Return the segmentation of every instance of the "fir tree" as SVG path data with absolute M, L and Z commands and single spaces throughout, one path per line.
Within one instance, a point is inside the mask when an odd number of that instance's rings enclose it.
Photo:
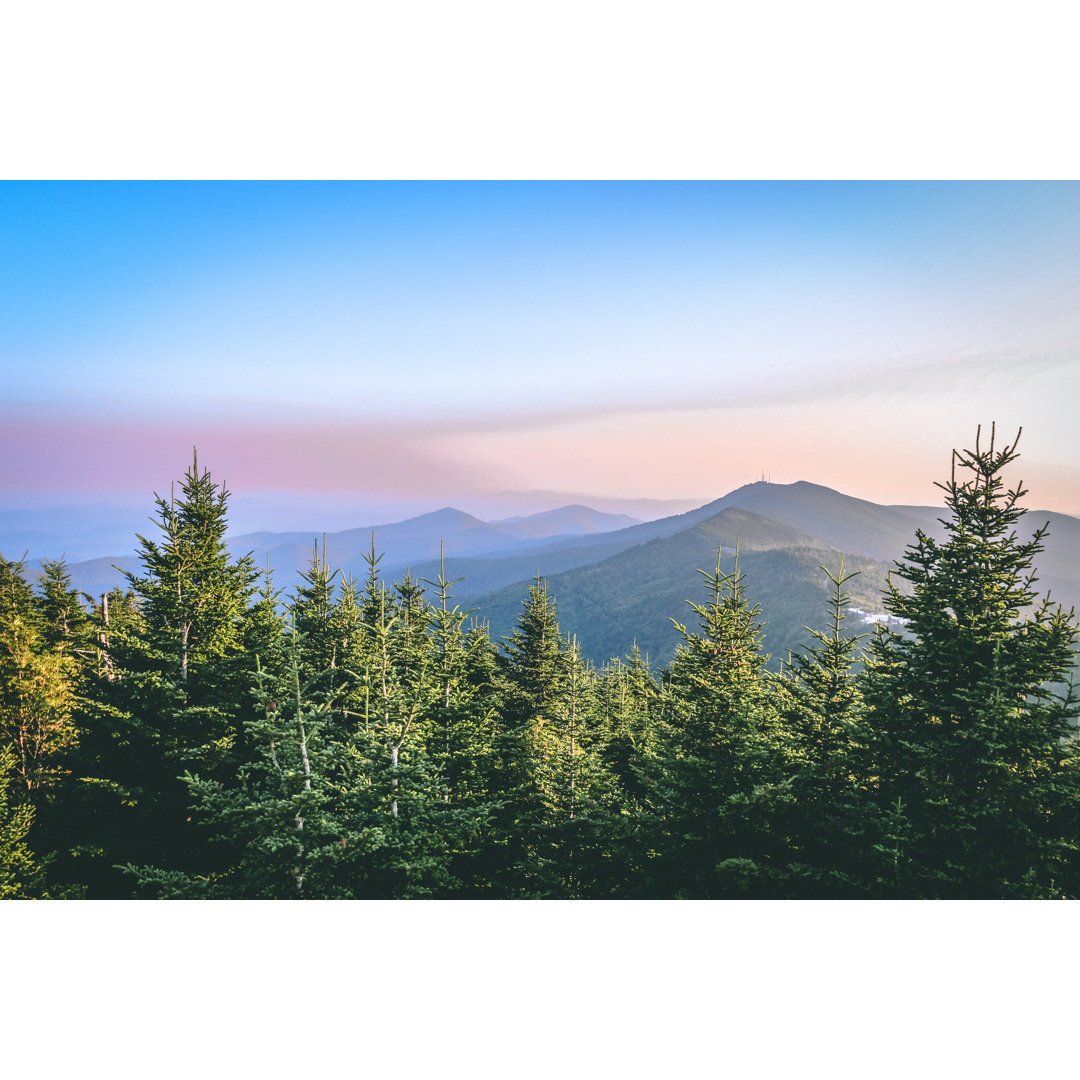
M 429 608 L 431 667 L 438 691 L 431 713 L 433 721 L 429 747 L 431 759 L 445 787 L 445 801 L 458 806 L 489 806 L 501 800 L 492 782 L 496 756 L 495 740 L 497 708 L 498 655 L 484 626 L 465 627 L 470 613 L 453 604 L 450 589 L 459 582 L 446 579 L 444 563 L 436 580 L 427 582 L 435 592 L 436 603 Z M 476 881 L 474 869 L 463 866 L 459 869 L 464 878 Z
M 546 761 L 564 706 L 568 672 L 566 646 L 560 634 L 555 602 L 538 576 L 522 604 L 523 611 L 505 646 L 505 663 L 502 669 L 503 696 L 497 737 L 498 775 L 496 782 L 508 802 L 499 823 L 507 844 L 503 853 L 507 861 L 501 871 L 493 871 L 509 895 L 541 896 L 549 883 L 540 870 L 547 857 L 545 786 Z
M 700 633 L 675 623 L 683 638 L 664 684 L 664 737 L 653 768 L 657 778 L 649 793 L 655 850 L 660 853 L 651 870 L 651 895 L 705 898 L 769 897 L 777 888 L 776 858 L 783 853 L 783 841 L 770 834 L 769 820 L 777 805 L 790 799 L 785 767 L 787 755 L 782 727 L 768 692 L 759 608 L 748 599 L 737 557 L 731 574 L 720 570 L 721 551 L 714 573 L 704 572 L 709 603 L 689 605 L 699 615 Z
M 858 678 L 861 637 L 844 633 L 845 611 L 851 602 L 844 585 L 856 574 L 845 574 L 843 558 L 836 575 L 822 568 L 833 587 L 829 602 L 827 630 L 807 629 L 813 641 L 790 658 L 790 662 L 775 682 L 775 697 L 789 737 L 791 788 L 794 800 L 776 820 L 773 826 L 792 838 L 785 895 L 794 898 L 829 898 L 858 897 L 868 895 L 863 860 L 867 846 L 868 815 L 866 742 L 868 738 Z
M 903 632 L 881 632 L 873 643 L 864 689 L 874 741 L 878 807 L 894 821 L 893 834 L 907 839 L 889 849 L 879 885 L 886 895 L 950 898 L 1034 897 L 1077 894 L 1078 768 L 1072 728 L 1077 706 L 1069 691 L 1061 695 L 1053 685 L 1064 681 L 1073 663 L 1077 629 L 1073 616 L 1035 593 L 1034 559 L 1043 548 L 1044 526 L 1023 542 L 1015 530 L 1023 515 L 1023 485 L 1007 488 L 1001 473 L 1018 458 L 1017 440 L 999 448 L 992 428 L 988 447 L 977 433 L 974 449 L 954 452 L 953 475 L 942 487 L 950 516 L 943 520 L 947 535 L 941 543 L 920 531 L 896 569 L 885 600 L 886 610 L 905 622 Z
M 301 574 L 301 583 L 296 589 L 290 608 L 293 626 L 305 644 L 305 664 L 310 671 L 320 671 L 337 666 L 344 661 L 341 653 L 342 643 L 335 615 L 335 580 L 339 574 L 339 570 L 330 571 L 326 556 L 324 535 L 321 557 L 316 543 L 309 568 Z
M 167 665 L 164 673 L 183 685 L 194 670 L 227 654 L 237 646 L 245 610 L 258 575 L 249 556 L 233 561 L 226 546 L 228 490 L 214 483 L 208 470 L 200 471 L 196 452 L 192 465 L 182 480 L 180 498 L 155 496 L 161 539 L 138 537 L 144 576 L 124 572 L 141 603 L 148 647 Z
M 77 655 L 84 661 L 94 653 L 93 629 L 85 602 L 90 600 L 72 587 L 71 578 L 64 561 L 44 559 L 41 564 L 42 571 L 39 577 L 40 594 L 36 602 L 42 619 L 45 644 L 52 650 L 68 655 Z
M 201 857 L 181 775 L 190 769 L 208 777 L 231 768 L 230 758 L 242 733 L 247 680 L 239 681 L 247 609 L 257 575 L 249 557 L 233 560 L 225 543 L 228 492 L 198 466 L 197 456 L 181 482 L 179 495 L 166 500 L 155 495 L 161 539 L 139 538 L 143 575 L 127 574 L 138 614 L 99 628 L 104 641 L 101 678 L 94 683 L 86 711 L 86 805 L 83 815 L 87 829 L 82 847 L 98 851 L 105 865 L 127 861 L 148 861 L 164 851 L 177 861 L 197 863 Z M 125 885 L 106 870 L 94 886 L 108 896 Z
M 624 661 L 616 657 L 600 671 L 596 688 L 597 709 L 595 747 L 611 779 L 613 798 L 605 808 L 603 827 L 606 849 L 604 870 L 606 881 L 595 881 L 600 895 L 614 896 L 633 895 L 646 875 L 645 866 L 650 856 L 650 840 L 646 810 L 650 790 L 656 781 L 661 743 L 661 690 L 636 643 Z
M 305 642 L 299 634 L 282 640 L 280 662 L 271 665 L 277 676 L 258 668 L 255 674 L 256 713 L 247 723 L 247 741 L 254 753 L 228 782 L 187 773 L 184 778 L 195 810 L 209 832 L 226 845 L 236 861 L 222 870 L 200 873 L 129 865 L 125 868 L 151 893 L 172 898 L 323 899 L 351 897 L 349 863 L 383 841 L 374 821 L 366 818 L 348 748 L 329 736 L 330 695 L 320 685 L 327 671 L 307 680 L 302 673 Z
M 19 616 L 24 620 L 37 620 L 38 612 L 32 588 L 26 579 L 25 557 L 17 562 L 13 562 L 7 559 L 0 552 L 0 625 L 8 623 L 13 616 Z
M 410 753 L 406 746 L 397 762 L 388 760 L 380 731 L 359 727 L 347 735 L 332 719 L 334 700 L 342 691 L 327 689 L 331 677 L 354 677 L 347 669 L 328 669 L 308 679 L 303 675 L 307 644 L 296 634 L 285 637 L 270 671 L 255 672 L 256 712 L 246 725 L 251 757 L 229 778 L 218 780 L 186 775 L 193 810 L 208 832 L 232 857 L 222 869 L 198 872 L 130 865 L 125 868 L 152 895 L 177 898 L 398 899 L 457 896 L 463 885 L 454 867 L 470 855 L 489 817 L 484 807 L 461 809 L 449 806 L 422 752 Z

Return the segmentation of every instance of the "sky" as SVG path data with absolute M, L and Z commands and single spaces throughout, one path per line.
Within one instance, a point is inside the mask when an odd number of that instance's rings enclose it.
M 954 446 L 970 446 L 979 423 L 1010 435 L 1023 425 L 1021 473 L 1031 505 L 1080 515 L 1080 449 L 1074 419 L 1080 392 L 1080 185 L 1070 182 L 26 182 L 0 182 L 0 499 L 7 508 L 74 501 L 147 499 L 183 474 L 197 445 L 200 461 L 238 497 L 323 500 L 329 505 L 489 506 L 524 491 L 538 510 L 565 501 L 653 499 L 710 500 L 763 476 L 778 484 L 807 479 L 876 502 L 934 504 Z

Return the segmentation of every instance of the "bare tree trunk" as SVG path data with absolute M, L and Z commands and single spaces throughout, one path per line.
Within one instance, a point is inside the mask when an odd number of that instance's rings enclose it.
M 182 623 L 181 640 L 181 648 L 182 646 L 181 658 L 180 677 L 181 681 L 186 683 L 188 676 L 188 665 L 189 653 L 188 646 L 191 624 L 187 622 Z
M 398 767 L 398 761 L 399 745 L 392 745 L 391 750 L 391 761 L 392 769 L 396 771 Z M 391 808 L 392 816 L 396 818 L 398 815 L 398 806 L 396 798 L 393 798 Z M 391 781 L 392 789 L 395 793 L 398 786 L 398 780 L 395 774 Z
M 108 650 L 109 646 L 108 630 L 109 626 L 109 616 L 108 595 L 103 593 L 101 598 L 104 629 L 99 635 L 100 646 L 99 659 L 101 667 L 108 681 L 113 681 L 113 663 Z
M 307 751 L 306 731 L 300 711 L 300 701 L 299 676 L 296 672 L 298 718 L 300 737 L 300 747 L 305 776 L 304 785 L 305 791 L 311 791 L 311 766 Z M 303 841 L 304 818 L 299 813 L 296 817 L 296 829 L 299 835 L 297 847 L 298 853 L 298 864 L 294 871 L 294 876 L 298 895 L 302 895 L 303 891 L 304 872 L 303 861 L 306 853 Z

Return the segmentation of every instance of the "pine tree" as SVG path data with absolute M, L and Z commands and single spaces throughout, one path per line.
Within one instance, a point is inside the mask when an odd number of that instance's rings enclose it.
M 296 633 L 281 641 L 279 662 L 270 665 L 274 674 L 257 667 L 253 692 L 258 709 L 247 723 L 247 743 L 254 753 L 227 782 L 187 773 L 184 778 L 196 813 L 207 829 L 233 853 L 233 864 L 212 873 L 129 865 L 125 868 L 145 890 L 165 898 L 320 899 L 352 897 L 350 863 L 383 842 L 382 832 L 365 812 L 364 783 L 346 746 L 330 737 L 329 720 L 332 696 L 321 685 L 330 669 L 308 680 L 303 676 L 305 641 Z
M 506 862 L 502 868 L 491 871 L 507 895 L 542 896 L 551 883 L 540 868 L 549 858 L 545 807 L 546 761 L 564 709 L 568 672 L 566 645 L 560 633 L 555 602 L 538 576 L 522 604 L 523 611 L 505 646 L 505 663 L 502 669 L 502 696 L 496 745 L 498 759 L 496 784 L 508 801 L 498 822 L 506 846 L 501 850 Z
M 603 743 L 605 756 L 624 785 L 634 785 L 638 779 L 634 764 L 637 757 L 656 748 L 658 718 L 656 706 L 659 698 L 659 688 L 648 663 L 635 643 L 626 659 L 614 658 L 600 670 L 597 687 L 599 734 Z
M 794 800 L 775 823 L 791 838 L 785 895 L 792 898 L 840 898 L 868 896 L 864 859 L 868 810 L 866 744 L 868 739 L 858 675 L 861 636 L 845 634 L 844 624 L 850 600 L 844 586 L 856 574 L 845 574 L 843 557 L 836 575 L 821 567 L 834 587 L 829 601 L 827 630 L 807 629 L 812 641 L 792 658 L 775 683 L 775 697 L 790 739 L 791 788 Z
M 42 619 L 44 640 L 50 649 L 67 655 L 78 656 L 84 661 L 94 653 L 93 629 L 85 602 L 90 599 L 72 587 L 71 578 L 64 561 L 44 559 L 39 580 L 40 594 L 36 602 Z
M 622 813 L 625 808 L 617 780 L 604 761 L 604 742 L 599 716 L 596 672 L 582 657 L 576 637 L 566 641 L 564 695 L 554 718 L 538 732 L 536 778 L 541 797 L 542 813 L 538 825 L 545 844 L 539 850 L 539 880 L 544 881 L 543 896 L 554 898 L 581 898 L 610 896 L 619 890 L 626 869 L 611 853 L 621 835 Z
M 268 663 L 271 657 L 279 654 L 279 648 L 287 628 L 287 622 L 281 611 L 281 590 L 275 589 L 271 570 L 268 565 L 262 576 L 263 580 L 254 600 L 247 612 L 242 627 L 241 643 L 236 655 L 239 663 L 243 663 L 246 669 L 250 665 L 252 657 L 260 657 L 264 663 Z
M 65 774 L 65 754 L 78 738 L 74 720 L 77 667 L 74 660 L 49 640 L 50 624 L 43 614 L 42 597 L 35 596 L 25 574 L 25 559 L 13 562 L 0 555 L 0 898 L 35 898 L 46 894 L 45 864 L 34 855 L 39 840 L 50 841 L 41 835 L 38 814 L 48 796 L 55 794 Z
M 125 895 L 126 884 L 106 868 L 121 862 L 147 862 L 167 853 L 170 861 L 196 863 L 201 857 L 181 775 L 190 770 L 208 777 L 232 767 L 231 757 L 242 734 L 247 691 L 241 662 L 248 605 L 257 575 L 249 557 L 233 560 L 225 543 L 228 494 L 195 459 L 175 494 L 167 500 L 155 495 L 160 540 L 139 537 L 142 575 L 127 573 L 136 608 L 133 617 L 103 619 L 98 628 L 102 647 L 101 677 L 92 686 L 86 711 L 84 838 L 80 846 L 104 864 L 94 880 L 92 895 Z
M 325 535 L 321 557 L 317 543 L 313 551 L 312 560 L 307 570 L 301 573 L 301 584 L 297 587 L 290 608 L 293 626 L 305 643 L 307 669 L 313 671 L 320 671 L 338 666 L 343 661 L 339 628 L 335 619 L 335 580 L 339 574 L 339 570 L 330 571 L 326 556 Z
M 1006 488 L 1002 473 L 1018 456 L 1018 439 L 998 449 L 993 428 L 988 447 L 977 433 L 974 450 L 954 451 L 952 477 L 942 487 L 950 516 L 943 520 L 947 535 L 941 543 L 920 531 L 895 571 L 885 601 L 886 610 L 905 622 L 903 632 L 881 632 L 873 643 L 864 688 L 874 739 L 878 812 L 893 821 L 892 834 L 904 840 L 887 848 L 879 885 L 886 896 L 979 898 L 1078 895 L 1078 768 L 1072 726 L 1077 710 L 1075 699 L 1053 687 L 1066 679 L 1074 660 L 1077 628 L 1071 613 L 1036 595 L 1034 560 L 1043 547 L 1045 525 L 1023 542 L 1015 531 L 1024 514 L 1022 485 Z
M 759 607 L 748 599 L 736 556 L 732 574 L 720 570 L 721 551 L 714 572 L 704 572 L 709 603 L 689 605 L 699 615 L 700 633 L 675 623 L 683 638 L 664 683 L 664 739 L 652 769 L 657 777 L 649 793 L 655 851 L 659 853 L 649 871 L 651 895 L 692 898 L 770 897 L 778 889 L 775 861 L 783 852 L 783 842 L 770 833 L 769 822 L 778 805 L 790 800 L 786 769 L 787 754 L 782 726 L 768 691 Z
M 555 602 L 548 592 L 546 584 L 538 576 L 530 587 L 528 598 L 522 602 L 523 611 L 506 645 L 507 667 L 507 697 L 505 716 L 508 725 L 515 726 L 549 719 L 558 712 L 566 688 L 567 670 L 566 647 L 560 633 Z
M 439 695 L 426 636 L 427 616 L 422 589 L 408 577 L 391 591 L 379 577 L 373 545 L 367 582 L 360 604 L 360 624 L 363 630 L 349 656 L 350 667 L 359 675 L 362 698 L 359 714 L 365 732 L 383 742 L 390 765 L 391 813 L 397 814 L 396 792 L 400 782 L 398 772 L 405 743 L 419 755 L 425 751 L 433 730 L 432 717 Z
M 508 895 L 506 868 L 507 833 L 505 827 L 511 800 L 507 789 L 501 721 L 504 659 L 491 640 L 486 624 L 474 624 L 464 632 L 460 679 L 451 686 L 449 712 L 443 712 L 445 693 L 441 698 L 435 716 L 439 726 L 433 744 L 433 760 L 445 787 L 445 798 L 451 806 L 481 812 L 484 824 L 474 846 L 455 861 L 454 870 L 462 882 L 460 896 L 474 898 Z M 441 656 L 436 627 L 436 647 Z
M 125 868 L 142 890 L 156 896 L 182 898 L 393 899 L 459 896 L 463 882 L 454 867 L 471 855 L 490 815 L 483 807 L 450 807 L 424 753 L 402 745 L 396 762 L 387 757 L 385 733 L 377 724 L 345 731 L 337 716 L 342 680 L 357 677 L 342 666 L 309 676 L 304 673 L 310 649 L 300 634 L 286 634 L 268 668 L 254 672 L 256 711 L 248 720 L 245 744 L 252 752 L 232 776 L 216 779 L 185 775 L 193 813 L 228 857 L 218 858 L 218 868 L 189 869 L 129 865 Z
M 661 743 L 661 690 L 646 661 L 636 643 L 625 660 L 614 658 L 599 673 L 596 690 L 597 706 L 595 746 L 611 779 L 612 800 L 605 808 L 603 827 L 605 839 L 605 881 L 595 880 L 599 896 L 619 896 L 640 894 L 653 839 L 649 835 L 647 810 L 650 790 L 656 781 Z
M 14 616 L 19 616 L 25 620 L 37 618 L 37 607 L 32 589 L 26 578 L 25 557 L 17 562 L 13 562 L 7 559 L 0 552 L 0 624 L 5 624 Z
M 506 864 L 495 873 L 508 895 L 555 898 L 610 894 L 613 874 L 606 831 L 618 812 L 618 786 L 602 756 L 602 732 L 599 724 L 595 670 L 583 660 L 577 641 L 560 636 L 556 605 L 544 582 L 536 578 L 523 605 L 522 614 L 506 644 L 502 679 L 504 691 L 496 743 L 499 772 L 495 781 L 508 800 L 500 820 Z
M 164 672 L 180 684 L 186 684 L 193 671 L 224 656 L 237 646 L 247 604 L 258 575 L 249 556 L 233 561 L 226 545 L 228 490 L 214 483 L 208 470 L 199 470 L 197 453 L 181 484 L 181 498 L 155 496 L 161 540 L 138 537 L 144 576 L 124 572 L 140 601 L 146 625 L 147 644 L 163 662 Z
M 744 575 L 739 571 L 737 550 L 732 574 L 721 571 L 722 549 L 719 549 L 715 572 L 699 571 L 705 579 L 709 602 L 703 605 L 687 601 L 699 618 L 700 630 L 694 633 L 678 622 L 673 623 L 683 639 L 670 668 L 669 686 L 676 687 L 682 700 L 703 704 L 712 712 L 737 711 L 747 698 L 760 696 L 764 688 L 761 674 L 769 658 L 761 649 L 763 638 L 760 607 L 746 598 Z
M 465 629 L 470 613 L 452 604 L 451 588 L 461 580 L 446 579 L 444 563 L 438 578 L 427 583 L 434 590 L 436 602 L 429 608 L 431 669 L 438 691 L 432 710 L 433 721 L 429 748 L 433 762 L 445 784 L 447 801 L 462 806 L 487 804 L 499 797 L 491 785 L 495 751 L 495 717 L 497 709 L 498 656 L 485 627 L 477 626 Z

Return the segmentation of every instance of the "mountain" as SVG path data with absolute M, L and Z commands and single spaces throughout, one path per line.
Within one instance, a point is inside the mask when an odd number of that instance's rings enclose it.
M 879 560 L 897 558 L 914 538 L 913 520 L 935 536 L 941 532 L 935 520 L 945 512 L 928 507 L 911 507 L 905 512 L 839 493 L 827 487 L 801 481 L 787 486 L 761 482 L 745 486 L 709 506 L 717 509 L 736 506 L 800 530 L 839 550 Z
M 325 535 L 326 553 L 330 565 L 362 577 L 367 567 L 365 556 L 370 555 L 373 541 L 377 555 L 382 555 L 381 572 L 412 567 L 421 562 L 436 574 L 441 554 L 450 559 L 471 559 L 513 555 L 567 536 L 598 536 L 622 528 L 634 520 L 623 515 L 610 515 L 578 506 L 570 506 L 526 517 L 488 523 L 457 509 L 446 508 L 393 524 L 362 527 Z M 310 566 L 315 543 L 323 540 L 309 533 L 274 534 L 262 532 L 228 538 L 229 548 L 236 556 L 252 551 L 258 565 L 265 565 L 267 557 L 279 580 Z
M 607 535 L 607 556 L 565 571 L 542 572 L 558 605 L 561 631 L 577 636 L 584 654 L 598 664 L 627 653 L 635 643 L 659 665 L 668 662 L 679 637 L 670 620 L 674 619 L 694 629 L 696 617 L 685 601 L 703 602 L 702 576 L 694 571 L 714 568 L 719 546 L 724 548 L 723 570 L 732 571 L 734 545 L 738 544 L 748 593 L 761 605 L 766 649 L 773 654 L 772 667 L 809 639 L 805 626 L 822 627 L 830 585 L 821 567 L 836 573 L 843 557 L 845 572 L 859 572 L 846 587 L 855 609 L 880 616 L 887 576 L 920 530 L 941 540 L 945 535 L 943 508 L 881 506 L 802 481 L 792 485 L 750 484 L 694 511 Z M 1080 519 L 1042 510 L 1026 514 L 1020 534 L 1024 540 L 1045 523 L 1049 528 L 1037 564 L 1036 591 L 1068 607 L 1080 607 Z M 496 639 L 507 636 L 515 623 L 527 592 L 528 580 L 470 599 Z M 870 632 L 852 613 L 848 632 Z M 541 566 L 552 556 L 542 550 L 531 557 Z
M 576 536 L 611 532 L 642 523 L 629 515 L 604 513 L 583 505 L 571 505 L 557 509 L 522 517 L 512 517 L 490 523 L 506 530 L 510 534 L 522 537 L 543 539 L 559 536 Z
M 433 581 L 443 569 L 447 580 L 458 581 L 453 590 L 455 596 L 469 600 L 507 585 L 526 582 L 538 575 L 546 576 L 597 562 L 626 549 L 629 545 L 624 541 L 613 541 L 608 544 L 560 547 L 553 550 L 530 551 L 529 554 L 464 558 L 446 558 L 444 563 L 437 559 L 412 564 L 410 568 L 415 578 Z
M 36 559 L 64 557 L 68 562 L 83 561 L 133 547 L 135 534 L 147 528 L 147 515 L 127 507 L 107 504 L 81 505 L 76 505 L 23 510 L 0 510 L 0 549 L 7 558 L 18 560 L 27 552 Z
M 564 569 L 601 558 L 625 546 L 625 542 L 578 551 L 571 544 L 576 537 L 602 538 L 637 522 L 627 515 L 607 514 L 582 506 L 569 506 L 529 516 L 488 523 L 460 510 L 445 508 L 400 522 L 354 528 L 331 533 L 258 531 L 226 538 L 234 558 L 251 553 L 258 567 L 271 566 L 276 583 L 290 592 L 298 574 L 310 566 L 315 548 L 325 545 L 328 562 L 347 576 L 364 577 L 373 540 L 381 574 L 392 576 L 411 566 L 416 576 L 434 579 L 440 571 L 440 558 L 445 554 L 448 577 L 467 575 L 474 595 L 535 574 L 539 564 L 530 553 L 568 539 L 572 546 L 544 559 L 544 572 Z M 68 562 L 74 586 L 93 595 L 125 583 L 122 575 L 112 566 L 134 571 L 139 562 L 133 555 L 115 555 Z M 154 529 L 143 523 L 129 532 L 127 550 L 134 550 L 136 530 L 152 538 Z M 37 557 L 29 565 L 41 565 Z
M 355 528 L 325 535 L 327 560 L 335 567 L 360 573 L 364 567 L 364 554 L 370 554 L 373 542 L 377 554 L 383 554 L 383 567 L 403 567 L 416 560 L 438 558 L 441 544 L 448 553 L 460 555 L 481 555 L 511 548 L 520 543 L 517 538 L 464 512 L 448 507 L 398 523 Z M 268 555 L 271 566 L 278 575 L 287 575 L 310 566 L 315 543 L 322 547 L 323 538 L 307 533 L 252 533 L 227 539 L 230 550 L 234 556 L 254 552 L 257 564 L 263 565 Z
M 67 566 L 74 588 L 96 598 L 116 587 L 127 589 L 127 582 L 121 571 L 125 570 L 138 575 L 142 568 L 140 560 L 133 555 L 99 558 L 71 564 Z M 40 567 L 40 560 L 29 560 L 27 566 L 32 571 Z
M 843 557 L 845 572 L 861 572 L 848 586 L 854 607 L 880 612 L 880 595 L 889 567 L 884 562 L 848 554 L 790 526 L 731 505 L 672 534 L 650 539 L 595 563 L 548 576 L 547 585 L 557 603 L 561 632 L 576 636 L 584 654 L 597 663 L 628 653 L 635 643 L 656 664 L 667 664 L 680 637 L 670 620 L 674 619 L 694 630 L 697 618 L 686 602 L 705 602 L 704 579 L 698 569 L 712 570 L 722 547 L 721 570 L 732 572 L 736 545 L 749 594 L 762 606 L 766 648 L 774 654 L 774 665 L 807 638 L 803 626 L 820 624 L 826 614 L 826 603 L 831 587 L 821 567 L 837 572 Z M 475 599 L 478 617 L 486 621 L 495 640 L 507 636 L 516 622 L 528 588 L 522 582 Z
M 434 580 L 444 567 L 447 579 L 459 579 L 453 590 L 457 602 L 488 622 L 496 639 L 510 633 L 534 577 L 546 578 L 558 604 L 563 632 L 576 634 L 585 654 L 599 663 L 627 652 L 635 642 L 657 663 L 667 662 L 678 638 L 670 619 L 693 625 L 696 618 L 685 602 L 704 600 L 700 570 L 714 568 L 718 546 L 724 549 L 723 569 L 731 570 L 736 543 L 749 593 L 761 604 L 768 649 L 777 663 L 807 638 L 804 626 L 821 624 L 829 587 L 822 567 L 860 571 L 848 586 L 854 608 L 880 613 L 885 576 L 915 538 L 917 528 L 941 538 L 943 508 L 877 505 L 806 481 L 783 486 L 760 481 L 692 510 L 653 521 L 637 522 L 577 505 L 532 515 L 489 522 L 450 507 L 392 524 L 349 529 L 326 534 L 326 552 L 330 565 L 355 578 L 364 578 L 373 535 L 381 574 L 392 581 L 408 567 L 416 578 Z M 1045 523 L 1049 525 L 1035 588 L 1067 606 L 1080 607 L 1080 518 L 1034 510 L 1023 520 L 1023 537 Z M 309 532 L 276 533 L 263 531 L 229 538 L 234 555 L 253 553 L 257 565 L 273 567 L 275 583 L 289 595 L 323 537 Z M 68 564 L 75 586 L 95 595 L 124 581 L 113 565 L 135 570 L 139 561 L 129 554 Z

